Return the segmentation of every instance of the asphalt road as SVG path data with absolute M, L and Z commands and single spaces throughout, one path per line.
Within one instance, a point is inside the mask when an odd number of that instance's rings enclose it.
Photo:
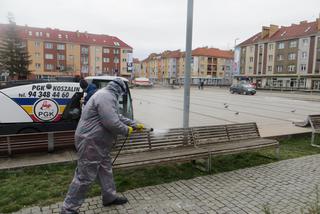
M 247 122 L 257 122 L 260 132 L 262 136 L 273 136 L 300 133 L 310 131 L 310 129 L 297 127 L 292 123 L 296 121 L 304 121 L 309 114 L 320 114 L 320 95 L 301 94 L 258 91 L 255 96 L 247 95 L 230 94 L 227 88 L 206 88 L 200 91 L 196 88 L 191 88 L 190 113 L 190 126 L 214 125 Z M 134 115 L 135 119 L 144 123 L 151 127 L 161 129 L 182 127 L 183 115 L 183 88 L 179 89 L 153 88 L 151 89 L 132 89 Z

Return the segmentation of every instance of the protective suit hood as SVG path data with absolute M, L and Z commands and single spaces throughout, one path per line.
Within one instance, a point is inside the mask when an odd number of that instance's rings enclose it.
M 122 95 L 123 94 L 127 93 L 126 86 L 126 85 L 122 79 L 121 78 L 117 78 L 113 80 L 106 86 L 106 89 L 111 91 L 118 97 Z

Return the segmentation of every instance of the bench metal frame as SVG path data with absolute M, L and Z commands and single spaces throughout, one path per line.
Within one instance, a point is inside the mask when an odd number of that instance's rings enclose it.
M 308 118 L 310 122 L 312 129 L 311 144 L 312 146 L 320 148 L 320 145 L 315 143 L 317 135 L 319 135 L 320 133 L 320 115 L 309 115 Z

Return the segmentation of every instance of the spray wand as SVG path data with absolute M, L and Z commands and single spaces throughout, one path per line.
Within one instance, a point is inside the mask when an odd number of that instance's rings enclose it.
M 112 166 L 114 166 L 114 164 L 119 155 L 125 144 L 129 136 L 130 135 L 127 135 L 122 145 L 121 146 L 121 147 L 114 159 L 112 163 Z M 142 129 L 142 130 L 150 132 L 153 132 L 154 129 L 152 128 L 146 128 Z

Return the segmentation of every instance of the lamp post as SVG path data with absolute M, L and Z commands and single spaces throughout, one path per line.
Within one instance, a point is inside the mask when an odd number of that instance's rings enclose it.
M 193 0 L 188 0 L 187 15 L 187 21 L 186 38 L 186 42 L 185 69 L 185 73 L 184 78 L 185 76 L 184 83 L 184 101 L 183 122 L 183 126 L 185 129 L 189 127 L 189 120 L 190 100 L 190 83 L 191 63 L 191 59 L 192 39 L 192 35 L 193 15 Z

